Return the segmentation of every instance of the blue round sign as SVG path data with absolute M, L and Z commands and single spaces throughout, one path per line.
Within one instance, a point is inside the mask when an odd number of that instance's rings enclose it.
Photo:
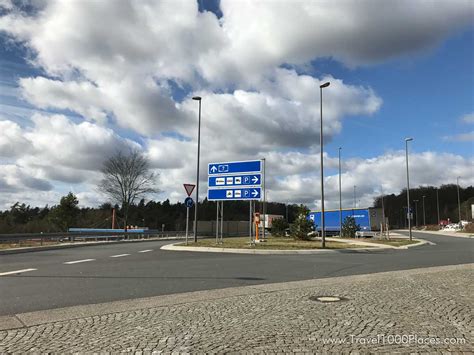
M 191 208 L 194 204 L 194 202 L 192 198 L 191 197 L 187 197 L 184 202 L 184 203 L 187 208 Z

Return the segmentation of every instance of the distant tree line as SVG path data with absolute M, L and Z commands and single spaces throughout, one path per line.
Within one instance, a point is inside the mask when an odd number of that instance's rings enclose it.
M 0 233 L 60 232 L 72 227 L 95 228 L 112 228 L 112 208 L 116 209 L 116 228 L 125 228 L 125 213 L 127 213 L 127 225 L 146 227 L 152 229 L 177 230 L 185 230 L 186 208 L 182 202 L 172 203 L 168 200 L 162 201 L 147 201 L 142 199 L 137 203 L 123 206 L 116 204 L 104 203 L 96 208 L 82 208 L 78 207 L 79 200 L 72 192 L 61 198 L 56 206 L 32 207 L 23 203 L 17 202 L 8 210 L 0 212 Z M 437 224 L 436 187 L 420 187 L 409 191 L 411 199 L 419 201 L 415 211 L 415 203 L 411 202 L 414 210 L 414 225 L 416 220 L 420 227 L 423 223 L 423 194 L 425 197 L 425 210 L 426 224 Z M 397 195 L 393 194 L 384 196 L 385 213 L 392 228 L 406 226 L 406 190 Z M 439 188 L 440 219 L 458 222 L 457 189 L 456 185 L 444 185 Z M 224 219 L 230 221 L 246 221 L 249 217 L 249 201 L 226 201 L 224 205 Z M 294 204 L 289 205 L 275 202 L 267 202 L 266 213 L 281 215 L 292 224 L 298 216 L 301 206 Z M 474 202 L 474 187 L 460 188 L 461 210 L 462 219 L 471 220 L 471 212 L 470 207 Z M 199 220 L 214 220 L 216 216 L 216 203 L 206 199 L 199 203 Z M 374 200 L 374 207 L 382 207 L 381 195 Z M 263 212 L 262 203 L 256 202 L 256 212 Z
M 112 228 L 112 208 L 116 209 L 116 228 L 123 228 L 127 225 L 146 227 L 150 229 L 179 230 L 185 230 L 186 207 L 183 202 L 172 203 L 168 200 L 162 201 L 146 201 L 142 199 L 136 204 L 131 204 L 124 207 L 105 203 L 96 208 L 79 208 L 77 198 L 74 194 L 70 193 L 62 197 L 57 206 L 32 207 L 18 201 L 8 210 L 0 212 L 0 233 L 15 233 L 56 232 L 65 231 L 71 227 L 94 228 Z M 245 221 L 249 219 L 249 202 L 243 201 L 226 201 L 224 207 L 224 219 L 230 221 Z M 298 214 L 298 205 L 286 205 L 282 203 L 268 202 L 266 209 L 267 214 L 277 214 L 286 217 L 288 212 L 288 218 L 291 223 Z M 216 216 L 216 203 L 206 199 L 199 203 L 199 220 L 214 220 Z M 263 212 L 262 203 L 257 202 L 256 207 L 256 212 Z M 127 220 L 125 224 L 125 217 L 127 213 Z
M 440 220 L 449 220 L 454 223 L 459 221 L 459 214 L 457 194 L 457 185 L 453 184 L 448 184 L 437 188 L 432 186 L 420 187 L 410 190 L 411 207 L 413 211 L 413 225 L 423 226 L 425 217 L 426 225 L 433 225 L 438 223 L 437 210 L 437 189 L 439 198 L 439 208 Z M 406 188 L 398 195 L 393 194 L 384 196 L 385 215 L 388 217 L 390 226 L 396 228 L 406 227 L 407 221 L 407 199 Z M 459 192 L 461 204 L 461 219 L 471 221 L 471 204 L 474 204 L 474 187 L 470 186 L 466 188 L 460 187 Z M 374 207 L 382 207 L 382 196 L 378 196 L 374 202 Z M 423 195 L 425 206 L 425 213 L 423 213 Z

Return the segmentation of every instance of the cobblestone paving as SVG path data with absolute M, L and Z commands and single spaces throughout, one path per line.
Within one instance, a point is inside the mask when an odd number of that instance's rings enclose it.
M 378 353 L 382 352 L 397 353 L 470 353 L 474 352 L 472 341 L 474 333 L 472 314 L 473 303 L 472 268 L 457 270 L 402 275 L 398 273 L 391 277 L 391 273 L 354 278 L 336 278 L 322 282 L 320 286 L 305 287 L 240 296 L 230 297 L 204 302 L 193 302 L 179 305 L 144 309 L 46 324 L 0 332 L 0 353 L 49 352 L 106 352 L 169 353 L 260 352 L 289 352 Z M 310 300 L 309 296 L 336 295 L 346 297 L 347 300 L 335 303 L 322 303 Z M 441 344 L 421 344 L 427 339 Z

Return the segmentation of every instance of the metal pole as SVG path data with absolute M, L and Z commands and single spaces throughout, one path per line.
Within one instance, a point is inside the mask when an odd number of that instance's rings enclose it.
M 437 201 L 437 216 L 438 226 L 440 223 L 440 218 L 439 203 L 439 189 L 438 187 L 436 191 Z
M 407 182 L 407 211 L 408 225 L 410 242 L 412 239 L 412 234 L 411 219 L 410 202 L 410 198 L 409 194 L 410 190 L 409 181 L 409 170 L 408 149 L 408 142 L 413 140 L 413 138 L 407 138 L 405 139 L 406 145 L 406 162 Z
M 417 202 L 420 200 L 413 200 L 415 203 L 415 224 L 417 228 L 418 226 L 418 215 Z
M 196 185 L 196 197 L 194 223 L 194 242 L 197 242 L 198 222 L 198 214 L 199 192 L 199 178 L 200 156 L 200 141 L 201 119 L 201 101 L 202 101 L 201 97 L 195 96 L 197 97 L 193 97 L 193 100 L 197 100 L 199 103 L 198 127 L 198 141 L 197 158 L 197 162 Z
M 265 176 L 265 168 L 266 162 L 265 158 L 262 158 L 263 170 L 263 212 L 263 234 L 262 236 L 264 241 L 266 237 L 266 195 Z
M 223 202 L 225 201 L 221 201 L 221 221 L 220 225 L 221 229 L 221 243 L 223 243 L 223 205 L 224 207 Z
M 342 234 L 342 198 L 341 179 L 341 147 L 339 147 L 339 221 L 340 226 L 339 235 L 341 238 Z
M 320 85 L 320 153 L 321 187 L 321 227 L 322 245 L 321 243 L 322 248 L 325 248 L 325 220 L 324 199 L 324 182 L 323 159 L 324 144 L 323 139 L 323 113 L 322 94 L 323 88 L 329 86 L 329 81 L 327 83 Z
M 381 191 L 382 195 L 381 197 L 382 207 L 382 233 L 384 232 L 385 222 L 385 215 L 384 202 L 384 198 L 383 187 L 381 187 Z
M 218 243 L 218 239 L 219 223 L 219 201 L 217 201 L 216 208 L 217 213 L 216 218 L 216 244 Z
M 354 210 L 357 206 L 356 199 L 356 185 L 354 185 L 353 190 L 354 190 L 353 195 L 354 201 L 353 206 L 354 204 Z
M 425 209 L 425 197 L 427 196 L 423 195 L 422 197 L 423 201 L 422 199 L 423 207 L 423 225 L 426 226 L 426 222 Z
M 188 243 L 188 233 L 189 217 L 189 207 L 186 207 L 186 246 Z
M 461 211 L 460 200 L 459 183 L 459 178 L 461 177 L 457 177 L 457 193 L 458 205 L 459 219 L 459 223 L 461 223 Z
M 252 243 L 252 202 L 250 199 L 249 204 L 249 233 L 250 243 Z

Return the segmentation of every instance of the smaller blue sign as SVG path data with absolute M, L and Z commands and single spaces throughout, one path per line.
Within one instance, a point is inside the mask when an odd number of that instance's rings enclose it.
M 261 197 L 261 187 L 256 187 L 254 188 L 244 188 L 238 189 L 240 188 L 218 189 L 208 189 L 208 200 L 212 201 L 213 200 L 259 200 Z
M 237 173 L 244 173 L 261 172 L 261 163 L 260 159 L 255 161 L 230 162 L 214 163 L 208 163 L 208 175 L 217 175 Z
M 194 204 L 194 202 L 192 198 L 191 197 L 187 197 L 184 202 L 184 203 L 187 208 L 191 208 Z
M 249 186 L 249 185 L 253 186 L 257 186 L 261 185 L 261 174 L 254 174 L 250 175 L 236 175 L 214 176 L 208 176 L 208 187 L 230 187 Z

